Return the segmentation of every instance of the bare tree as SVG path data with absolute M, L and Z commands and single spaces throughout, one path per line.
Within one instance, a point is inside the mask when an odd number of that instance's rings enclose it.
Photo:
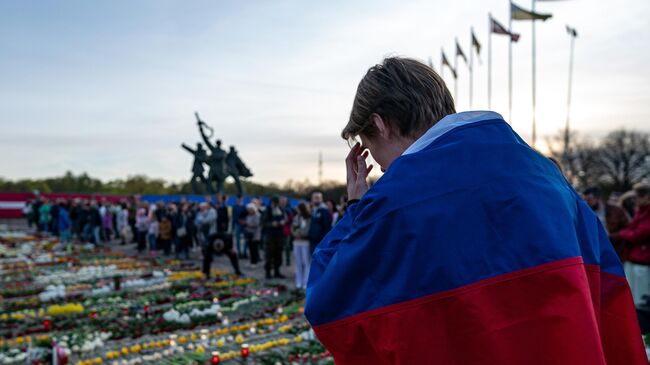
M 600 177 L 601 183 L 608 186 L 617 191 L 625 191 L 630 189 L 634 184 L 650 177 L 650 135 L 640 132 L 621 129 L 609 133 L 601 142 L 598 149 L 598 162 L 597 171 Z
M 568 149 L 564 152 L 564 131 L 559 131 L 558 134 L 546 141 L 550 151 L 550 157 L 552 157 L 561 164 L 564 175 L 571 184 L 578 187 L 584 187 L 598 184 L 600 178 L 598 166 L 600 162 L 598 160 L 598 151 L 599 147 L 590 139 L 578 134 L 577 132 L 571 132 L 570 144 Z
M 563 141 L 564 136 L 562 131 L 547 141 L 550 151 L 550 155 L 562 164 L 563 172 L 569 181 L 576 187 L 583 188 L 588 186 L 599 185 L 610 191 L 625 191 L 630 189 L 634 184 L 650 177 L 650 136 L 646 133 L 621 129 L 609 133 L 597 143 L 574 132 L 571 135 L 569 148 L 564 152 Z

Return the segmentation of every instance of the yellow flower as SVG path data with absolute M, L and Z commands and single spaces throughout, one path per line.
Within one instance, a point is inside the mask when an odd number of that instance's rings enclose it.
M 129 354 L 129 349 L 126 347 L 124 347 L 121 349 L 121 353 L 126 356 L 127 355 Z
M 101 364 L 103 363 L 103 359 L 101 357 L 97 357 L 94 359 L 94 363 L 97 364 Z
M 196 351 L 198 354 L 202 354 L 205 353 L 205 349 L 202 345 L 198 345 L 196 349 Z
M 179 343 L 182 344 L 183 344 L 187 342 L 187 338 L 184 336 L 180 336 L 179 339 Z
M 302 342 L 303 339 L 302 336 L 296 336 L 294 339 L 295 342 L 298 343 Z
M 225 340 L 222 338 L 220 338 L 217 342 L 217 347 L 223 347 L 225 344 Z
M 239 344 L 242 344 L 244 341 L 244 337 L 240 334 L 238 334 L 235 339 L 235 342 Z

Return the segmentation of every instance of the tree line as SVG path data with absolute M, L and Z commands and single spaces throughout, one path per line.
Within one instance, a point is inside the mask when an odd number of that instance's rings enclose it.
M 105 181 L 91 176 L 86 173 L 76 174 L 70 171 L 61 176 L 37 179 L 22 179 L 13 181 L 0 177 L 0 192 L 31 192 L 38 191 L 42 193 L 100 193 L 120 195 L 132 195 L 136 194 L 151 195 L 157 195 L 192 194 L 190 182 L 178 183 L 171 182 L 158 178 L 151 178 L 144 175 L 135 175 L 129 176 L 125 179 L 116 179 Z M 299 181 L 290 180 L 282 185 L 274 183 L 264 184 L 247 181 L 242 181 L 247 195 L 256 196 L 265 196 L 282 195 L 295 198 L 306 198 L 315 190 L 321 190 L 327 198 L 337 200 L 345 194 L 345 185 L 335 181 L 327 181 L 320 184 L 313 184 L 309 180 Z M 224 188 L 226 195 L 232 195 L 236 194 L 235 184 L 227 182 Z
M 624 192 L 630 190 L 634 184 L 646 181 L 650 178 L 650 135 L 643 132 L 623 129 L 619 129 L 610 132 L 601 139 L 597 140 L 575 133 L 571 134 L 566 152 L 563 146 L 565 137 L 562 132 L 548 141 L 551 156 L 561 164 L 565 176 L 576 188 L 581 189 L 591 186 L 600 186 L 605 193 L 618 192 Z

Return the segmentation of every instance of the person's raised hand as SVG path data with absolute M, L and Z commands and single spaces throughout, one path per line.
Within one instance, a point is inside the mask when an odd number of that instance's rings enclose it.
M 356 143 L 351 149 L 346 159 L 347 179 L 347 185 L 348 199 L 361 199 L 361 198 L 369 188 L 367 181 L 368 176 L 374 165 L 367 166 L 366 159 L 369 154 L 368 150 L 362 147 L 360 143 Z

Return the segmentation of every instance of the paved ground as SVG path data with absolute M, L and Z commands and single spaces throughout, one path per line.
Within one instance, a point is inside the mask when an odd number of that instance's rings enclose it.
M 291 288 L 295 288 L 295 271 L 293 265 L 293 257 L 291 257 L 291 265 L 287 265 L 286 258 L 283 254 L 283 264 L 280 272 L 287 277 L 284 279 L 273 279 L 269 280 L 265 279 L 264 261 L 252 266 L 249 259 L 239 259 L 240 269 L 245 276 L 254 278 L 261 281 L 267 281 L 275 283 L 282 283 Z M 149 254 L 145 253 L 138 256 L 136 249 L 136 244 L 121 245 L 118 241 L 113 241 L 108 246 L 114 251 L 126 253 L 127 255 L 139 257 L 150 257 Z M 234 271 L 227 256 L 222 255 L 220 256 L 215 256 L 211 268 L 232 272 Z M 194 263 L 200 269 L 202 262 L 202 251 L 196 247 L 190 251 L 190 262 Z M 160 251 L 157 257 L 163 257 Z M 260 256 L 264 256 L 263 250 Z M 173 254 L 168 257 L 173 258 Z M 182 261 L 188 262 L 186 259 Z

